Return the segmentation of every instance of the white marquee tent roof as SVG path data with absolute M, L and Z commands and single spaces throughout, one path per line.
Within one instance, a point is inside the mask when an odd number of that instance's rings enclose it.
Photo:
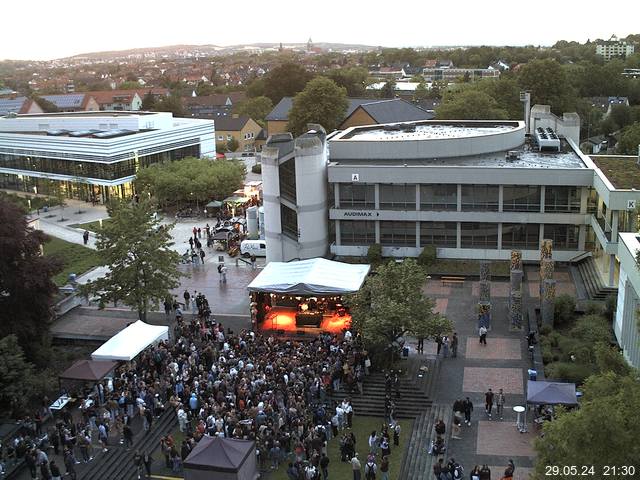
M 355 265 L 332 261 L 322 258 L 316 258 L 307 260 L 292 262 L 270 262 L 266 267 L 251 283 L 247 288 L 251 291 L 262 291 L 280 293 L 294 293 L 302 295 L 343 294 L 359 291 L 370 269 L 370 265 L 359 264 Z
M 146 323 L 138 320 L 115 335 L 92 353 L 92 360 L 106 360 L 129 361 L 136 357 L 138 354 L 150 345 L 161 340 L 168 340 L 168 327 L 152 325 Z

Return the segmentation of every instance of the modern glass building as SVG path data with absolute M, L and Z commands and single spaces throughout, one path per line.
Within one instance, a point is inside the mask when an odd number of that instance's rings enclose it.
M 100 111 L 7 116 L 0 119 L 0 187 L 46 194 L 55 186 L 60 186 L 67 196 L 88 200 L 94 198 L 99 201 L 106 201 L 110 196 L 127 197 L 133 194 L 132 182 L 138 169 L 154 163 L 188 157 L 215 157 L 215 130 L 213 120 L 173 118 L 171 113 L 133 112 L 104 112 Z

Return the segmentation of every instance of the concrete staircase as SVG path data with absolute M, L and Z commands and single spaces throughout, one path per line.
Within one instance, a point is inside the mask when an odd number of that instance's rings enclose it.
M 593 258 L 590 256 L 578 262 L 577 267 L 588 295 L 589 299 L 593 300 L 604 301 L 608 296 L 617 294 L 617 288 L 605 286 L 599 274 Z
M 145 452 L 151 454 L 159 445 L 160 437 L 172 432 L 177 427 L 177 417 L 175 411 L 169 409 L 156 419 L 148 433 L 143 431 L 134 437 L 133 446 L 127 451 L 122 445 L 110 446 L 108 453 L 98 453 L 91 464 L 86 464 L 86 468 L 78 469 L 78 479 L 95 480 L 101 479 L 116 480 L 132 480 L 137 479 L 137 470 L 133 463 L 134 452 L 139 449 L 141 453 Z
M 433 465 L 437 462 L 440 457 L 431 455 L 428 452 L 432 440 L 435 440 L 436 436 L 434 428 L 437 421 L 442 418 L 446 425 L 446 432 L 444 437 L 445 445 L 448 451 L 449 445 L 452 414 L 452 409 L 450 405 L 434 404 L 428 410 L 424 412 L 414 421 L 414 425 L 405 456 L 402 464 L 402 468 L 399 476 L 399 480 L 431 480 L 433 477 Z
M 395 398 L 395 391 L 392 390 L 391 395 L 396 407 L 396 418 L 413 419 L 420 416 L 432 403 L 432 391 L 437 377 L 439 362 L 435 360 L 409 361 L 403 365 L 404 373 L 400 380 L 400 398 Z M 355 415 L 384 417 L 385 409 L 385 375 L 381 372 L 375 372 L 365 378 L 362 395 L 350 394 L 343 389 L 333 393 L 328 398 L 335 401 L 340 401 L 346 397 L 350 397 L 353 405 Z M 426 367 L 426 371 L 419 371 L 422 366 Z M 422 378 L 418 377 L 418 372 L 422 373 Z

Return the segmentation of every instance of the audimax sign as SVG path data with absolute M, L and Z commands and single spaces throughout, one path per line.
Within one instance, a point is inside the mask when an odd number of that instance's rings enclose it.
M 371 218 L 380 216 L 378 212 L 368 211 L 344 211 L 343 213 L 343 217 Z

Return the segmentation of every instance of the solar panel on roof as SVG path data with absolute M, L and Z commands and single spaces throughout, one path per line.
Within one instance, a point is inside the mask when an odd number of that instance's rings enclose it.
M 49 136 L 59 136 L 64 135 L 69 132 L 68 131 L 63 129 L 56 129 L 52 130 L 47 130 L 46 133 Z
M 101 132 L 98 130 L 82 130 L 78 131 L 73 131 L 69 133 L 70 138 L 71 137 L 84 137 L 95 134 Z
M 93 136 L 96 138 L 106 139 L 107 138 L 113 138 L 131 134 L 136 132 L 132 130 L 122 129 L 115 129 L 113 130 L 96 133 Z

